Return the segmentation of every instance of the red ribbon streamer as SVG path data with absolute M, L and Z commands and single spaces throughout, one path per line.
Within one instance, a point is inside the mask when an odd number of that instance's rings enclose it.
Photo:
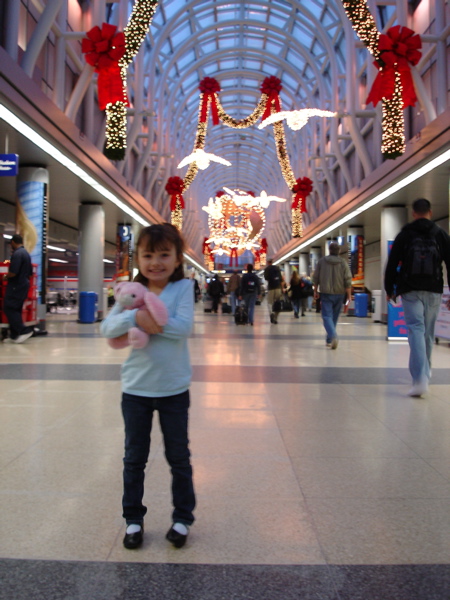
M 419 62 L 422 53 L 418 49 L 422 47 L 420 36 L 409 28 L 398 25 L 389 29 L 386 34 L 380 34 L 378 46 L 381 64 L 377 60 L 374 64 L 379 71 L 365 103 L 372 102 L 374 106 L 383 99 L 392 99 L 395 90 L 396 74 L 399 73 L 402 90 L 403 108 L 414 106 L 417 101 L 410 65 L 415 65 Z
M 275 108 L 275 112 L 281 112 L 281 106 L 279 97 L 282 87 L 280 79 L 274 76 L 270 76 L 265 78 L 260 88 L 261 92 L 268 95 L 268 97 L 264 113 L 261 120 L 263 120 L 269 117 L 272 113 L 271 109 L 273 104 Z
M 215 78 L 206 77 L 200 82 L 199 89 L 202 94 L 203 94 L 201 103 L 200 118 L 200 122 L 205 123 L 207 120 L 208 108 L 208 104 L 211 103 L 212 119 L 213 125 L 219 124 L 219 119 L 216 93 L 220 91 L 220 84 Z
M 300 207 L 301 212 L 307 212 L 306 203 L 306 197 L 311 193 L 313 189 L 312 182 L 308 177 L 305 177 L 296 179 L 296 184 L 293 186 L 292 191 L 295 195 L 294 199 L 291 206 L 292 209 L 296 209 Z
M 86 62 L 94 67 L 99 76 L 98 79 L 98 96 L 99 106 L 101 110 L 105 109 L 108 103 L 122 102 L 127 106 L 129 105 L 124 87 L 119 65 L 119 61 L 125 53 L 125 37 L 123 32 L 116 33 L 118 27 L 103 22 L 101 30 L 97 25 L 87 32 L 87 37 L 82 39 L 82 51 L 85 55 Z
M 235 266 L 238 266 L 238 260 L 237 247 L 233 247 L 232 249 L 231 247 L 230 260 L 230 266 L 233 266 L 233 262 L 235 258 Z

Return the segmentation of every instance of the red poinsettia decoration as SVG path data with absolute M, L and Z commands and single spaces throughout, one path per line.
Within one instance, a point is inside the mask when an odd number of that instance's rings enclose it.
M 263 93 L 268 95 L 268 98 L 262 120 L 267 119 L 271 114 L 271 110 L 273 104 L 276 112 L 281 112 L 281 106 L 279 96 L 280 91 L 281 93 L 282 87 L 281 80 L 275 76 L 267 76 L 261 85 L 260 90 Z
M 296 179 L 296 184 L 293 186 L 292 191 L 295 195 L 291 208 L 296 210 L 300 206 L 301 212 L 307 212 L 306 205 L 306 197 L 311 193 L 313 188 L 312 181 L 307 177 L 305 177 Z
M 179 200 L 181 209 L 185 209 L 184 200 L 182 194 L 184 190 L 184 180 L 177 176 L 172 176 L 174 177 L 169 177 L 165 187 L 166 192 L 171 196 L 171 202 L 170 207 L 172 211 L 175 210 L 176 206 L 177 200 Z
M 95 71 L 99 74 L 98 81 L 98 96 L 100 109 L 103 111 L 108 103 L 114 103 L 120 101 L 127 105 L 128 104 L 119 65 L 119 60 L 125 55 L 125 37 L 123 32 L 117 32 L 117 27 L 107 23 L 103 23 L 101 29 L 97 25 L 87 32 L 87 37 L 82 39 L 82 51 L 85 55 L 86 62 L 95 68 Z
M 378 49 L 380 53 L 379 60 L 374 63 L 379 70 L 366 101 L 367 104 L 371 102 L 375 105 L 384 98 L 388 100 L 392 98 L 395 90 L 397 72 L 400 77 L 402 92 L 403 107 L 414 106 L 417 101 L 410 65 L 416 65 L 419 61 L 422 54 L 419 50 L 422 46 L 420 36 L 411 29 L 398 25 L 389 29 L 386 34 L 381 34 L 379 38 Z
M 218 108 L 215 94 L 221 91 L 219 82 L 214 78 L 206 77 L 199 83 L 199 90 L 203 95 L 200 112 L 200 122 L 206 122 L 207 118 L 207 114 L 208 104 L 211 103 L 212 116 L 213 124 L 215 125 L 219 124 Z

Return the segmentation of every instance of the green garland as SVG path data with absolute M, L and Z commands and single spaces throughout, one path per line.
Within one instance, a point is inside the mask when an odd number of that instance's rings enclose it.
M 127 25 L 124 31 L 126 46 L 125 55 L 120 59 L 119 63 L 125 91 L 127 86 L 126 78 L 127 74 L 127 67 L 131 63 L 138 52 L 146 36 L 158 4 L 158 0 L 137 0 L 134 6 Z M 106 131 L 106 140 L 104 154 L 112 160 L 123 160 L 125 156 L 126 144 L 126 106 L 122 103 L 117 103 L 106 108 L 106 118 L 107 122 Z
M 389 159 L 394 159 L 405 152 L 404 118 L 401 101 L 401 94 L 400 81 L 397 77 L 394 97 L 390 100 L 382 99 L 382 138 L 381 151 L 384 158 Z M 353 27 L 361 41 L 365 44 L 369 51 L 382 68 L 383 64 L 378 48 L 378 42 L 380 35 L 373 17 L 368 7 L 366 0 L 342 0 L 343 7 Z

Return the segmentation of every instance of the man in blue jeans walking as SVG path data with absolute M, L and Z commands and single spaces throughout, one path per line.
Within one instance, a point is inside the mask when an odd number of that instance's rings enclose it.
M 410 348 L 409 368 L 412 379 L 412 386 L 407 395 L 414 397 L 426 396 L 431 375 L 431 358 L 434 341 L 434 331 L 443 292 L 443 280 L 442 261 L 446 264 L 450 285 L 450 236 L 431 220 L 432 216 L 431 205 L 427 199 L 419 198 L 412 205 L 413 222 L 406 224 L 395 239 L 390 252 L 385 274 L 385 289 L 388 301 L 401 295 L 405 321 L 408 329 L 408 340 Z
M 336 349 L 338 345 L 338 338 L 336 330 L 337 322 L 346 296 L 349 302 L 351 298 L 351 282 L 352 276 L 347 262 L 339 256 L 340 247 L 337 242 L 331 242 L 329 246 L 329 255 L 320 259 L 317 264 L 313 277 L 314 291 L 314 296 L 317 300 L 320 296 L 322 318 L 324 327 L 326 331 L 326 345 L 332 349 Z

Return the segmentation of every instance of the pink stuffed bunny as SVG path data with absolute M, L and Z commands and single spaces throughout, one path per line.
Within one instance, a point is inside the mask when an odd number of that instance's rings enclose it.
M 121 305 L 123 309 L 131 309 L 144 307 L 148 310 L 158 325 L 163 326 L 168 322 L 168 315 L 166 307 L 156 294 L 149 292 L 145 286 L 136 282 L 125 281 L 116 284 L 114 290 L 115 300 Z M 130 345 L 135 349 L 141 349 L 145 347 L 149 340 L 149 335 L 137 327 L 132 327 L 128 332 L 128 340 L 122 336 L 115 338 L 108 338 L 108 344 L 115 349 L 121 349 Z

